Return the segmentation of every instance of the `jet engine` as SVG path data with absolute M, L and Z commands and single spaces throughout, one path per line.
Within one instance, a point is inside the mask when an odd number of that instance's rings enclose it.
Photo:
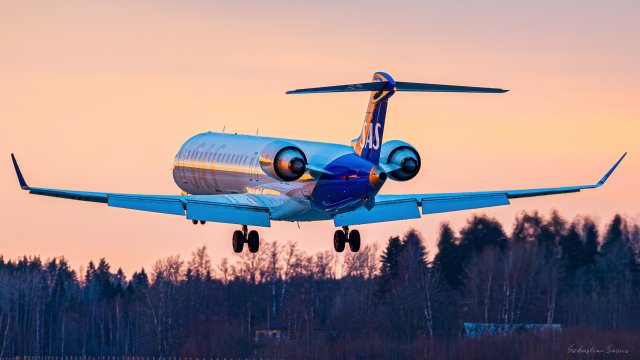
M 299 148 L 292 144 L 284 141 L 274 141 L 266 146 L 260 155 L 260 165 L 263 171 L 272 178 L 282 181 L 294 181 L 298 179 L 305 173 L 307 161 L 305 154 Z
M 409 144 L 405 142 L 397 140 L 393 140 L 383 143 L 381 150 L 380 161 L 382 168 L 387 170 L 388 177 L 396 181 L 406 181 L 411 179 L 417 175 L 421 166 L 421 160 L 419 155 L 415 148 Z

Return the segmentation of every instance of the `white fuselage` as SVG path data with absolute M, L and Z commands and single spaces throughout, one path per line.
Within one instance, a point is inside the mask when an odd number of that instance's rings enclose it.
M 330 214 L 312 207 L 309 200 L 318 180 L 306 172 L 300 179 L 293 181 L 281 181 L 266 174 L 260 164 L 260 156 L 264 148 L 275 142 L 286 142 L 294 145 L 303 151 L 309 162 L 322 166 L 345 154 L 352 154 L 353 150 L 350 146 L 315 142 L 244 135 L 208 132 L 196 135 L 186 141 L 182 146 L 175 157 L 173 173 L 174 181 L 186 194 L 199 195 L 246 194 L 248 203 L 252 201 L 252 194 L 273 194 L 272 201 L 279 204 L 269 203 L 270 207 L 277 205 L 271 216 L 275 219 L 304 221 L 330 218 Z

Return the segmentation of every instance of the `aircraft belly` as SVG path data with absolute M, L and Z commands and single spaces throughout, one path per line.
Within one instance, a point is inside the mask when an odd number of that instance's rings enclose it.
M 273 220 L 289 221 L 296 222 L 300 221 L 303 222 L 314 221 L 331 220 L 332 218 L 331 214 L 328 212 L 316 209 L 311 207 L 308 207 L 303 210 L 290 213 L 285 216 L 281 216 L 277 218 L 272 217 Z

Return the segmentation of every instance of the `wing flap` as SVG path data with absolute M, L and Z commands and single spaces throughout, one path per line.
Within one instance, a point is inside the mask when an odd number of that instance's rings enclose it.
M 225 223 L 247 225 L 255 226 L 270 227 L 270 213 L 269 209 L 265 207 L 249 206 L 235 204 L 233 205 L 223 203 L 188 200 L 186 208 L 187 210 L 186 214 L 188 219 L 195 220 L 201 220 Z
M 423 198 L 421 202 L 422 206 L 422 214 L 431 214 L 455 211 L 481 208 L 505 205 L 509 205 L 510 203 L 506 194 L 502 193 L 503 194 L 483 194 L 468 196 L 453 196 L 447 197 Z
M 118 194 L 113 194 L 108 197 L 108 205 L 112 207 L 116 207 L 136 210 L 171 214 L 184 216 L 184 205 L 179 199 L 175 198 L 145 196 L 141 196 Z
M 392 221 L 420 218 L 420 213 L 417 202 L 413 199 L 389 201 L 375 205 L 370 211 L 365 208 L 361 208 L 357 210 L 340 214 L 334 217 L 334 226 L 346 226 L 364 224 Z

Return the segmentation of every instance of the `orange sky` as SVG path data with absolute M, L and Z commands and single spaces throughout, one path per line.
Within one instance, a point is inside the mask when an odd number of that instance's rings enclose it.
M 382 193 L 466 191 L 586 184 L 597 181 L 625 150 L 630 153 L 604 188 L 583 193 L 514 201 L 511 206 L 485 210 L 509 225 L 522 210 L 558 208 L 564 215 L 591 214 L 606 222 L 616 210 L 640 221 L 638 180 L 640 173 L 640 22 L 639 1 L 544 1 L 525 4 L 511 1 L 427 2 L 346 2 L 334 0 L 311 4 L 298 2 L 242 2 L 216 6 L 204 1 L 158 2 L 4 2 L 0 7 L 0 139 L 1 220 L 0 253 L 11 258 L 24 254 L 41 254 L 44 258 L 65 255 L 75 267 L 103 256 L 129 273 L 162 257 L 177 253 L 187 258 L 193 249 L 206 243 L 214 260 L 231 255 L 230 235 L 237 226 L 214 224 L 196 227 L 181 217 L 109 208 L 104 205 L 33 196 L 19 190 L 8 153 L 15 152 L 30 186 L 136 193 L 179 194 L 170 172 L 175 152 L 189 136 L 206 130 L 235 132 L 287 137 L 348 144 L 360 131 L 368 97 L 366 93 L 284 96 L 286 89 L 368 81 L 374 71 L 387 71 L 397 80 L 511 88 L 505 95 L 397 93 L 390 102 L 384 140 L 398 138 L 410 142 L 419 150 L 424 162 L 421 174 L 408 183 L 386 183 Z M 427 235 L 428 248 L 433 249 L 439 223 L 448 220 L 458 229 L 473 211 L 434 215 L 418 220 L 361 226 L 364 244 L 384 240 L 413 226 Z M 285 241 L 298 239 L 302 249 L 311 252 L 332 249 L 332 222 L 294 224 L 278 222 L 260 232 L 264 239 Z

